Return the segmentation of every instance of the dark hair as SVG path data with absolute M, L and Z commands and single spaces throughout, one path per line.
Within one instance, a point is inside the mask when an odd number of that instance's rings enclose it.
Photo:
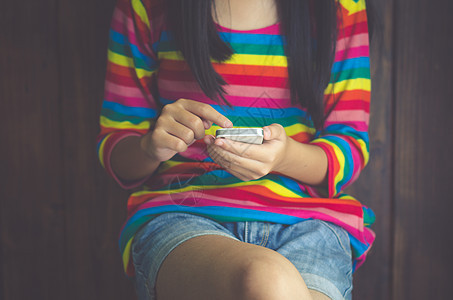
M 331 79 L 331 70 L 334 59 L 337 30 L 337 0 L 277 0 L 278 10 L 282 33 L 286 40 L 285 52 L 288 62 L 289 88 L 292 102 L 301 104 L 307 111 L 317 129 L 322 129 L 326 117 L 324 105 L 324 91 Z M 167 0 L 167 16 L 170 29 L 178 46 L 203 92 L 210 98 L 220 103 L 221 100 L 231 106 L 224 97 L 225 92 L 223 87 L 226 83 L 223 79 L 214 69 L 211 63 L 211 58 L 220 62 L 225 61 L 233 54 L 232 49 L 219 37 L 212 15 L 212 8 L 215 0 Z

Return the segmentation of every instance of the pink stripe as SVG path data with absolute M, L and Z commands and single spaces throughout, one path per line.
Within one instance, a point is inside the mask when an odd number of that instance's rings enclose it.
M 236 30 L 225 27 L 218 24 L 216 24 L 218 30 L 224 32 L 238 33 L 255 34 L 275 35 L 279 35 L 280 33 L 280 23 L 277 23 L 272 25 L 262 28 L 250 30 Z
M 119 104 L 130 107 L 137 107 L 142 108 L 140 107 L 149 108 L 155 108 L 157 107 L 154 101 L 152 96 L 148 96 L 153 100 L 149 101 L 148 100 L 141 97 L 140 98 L 134 97 L 126 97 L 123 95 L 119 95 L 114 93 L 110 91 L 106 91 L 105 94 L 105 98 L 107 101 L 119 103 Z
M 233 105 L 238 106 L 250 107 L 263 108 L 278 109 L 287 107 L 292 106 L 291 99 L 289 98 L 271 98 L 268 94 L 263 92 L 263 94 L 259 97 L 249 97 L 239 96 L 227 95 L 226 97 Z
M 140 98 L 144 99 L 147 97 L 151 97 L 148 95 L 144 95 L 141 90 L 137 87 L 127 87 L 116 84 L 107 80 L 105 82 L 105 89 L 109 92 L 113 93 L 120 96 L 121 97 L 133 99 L 131 98 Z
M 362 163 L 363 157 L 362 150 L 358 148 L 353 148 L 351 150 L 353 162 L 353 172 L 351 178 L 348 183 L 348 185 L 352 184 L 354 182 L 358 179 L 360 172 L 363 167 Z
M 127 182 L 122 180 L 117 176 L 113 170 L 110 162 L 111 156 L 112 151 L 119 142 L 128 137 L 133 136 L 142 136 L 139 133 L 130 131 L 120 131 L 122 132 L 117 132 L 110 136 L 109 139 L 112 139 L 110 143 L 106 143 L 103 156 L 104 160 L 104 165 L 106 170 L 121 187 L 125 189 L 130 189 L 141 186 L 145 182 L 149 179 L 150 175 L 140 180 L 133 182 Z
M 262 97 L 247 97 L 239 96 L 225 95 L 225 97 L 231 104 L 235 106 L 252 107 L 263 108 L 278 109 L 287 107 L 292 106 L 290 98 L 280 99 L 270 98 L 267 94 L 263 94 Z M 206 103 L 212 105 L 216 105 L 217 103 L 206 97 L 204 94 L 198 93 L 177 92 L 160 89 L 160 94 L 163 98 L 168 99 L 178 99 L 182 98 L 195 100 L 199 102 Z
M 368 124 L 361 122 L 343 122 L 342 124 L 346 126 L 349 126 L 358 131 L 364 132 L 368 130 Z M 338 122 L 326 122 L 325 125 L 325 127 L 327 127 L 331 125 L 338 124 Z
M 348 59 L 362 57 L 369 57 L 369 46 L 362 46 L 358 47 L 352 48 L 345 50 L 337 51 L 335 55 L 335 60 L 336 62 Z
M 228 95 L 255 98 L 263 97 L 265 95 L 270 98 L 275 99 L 281 99 L 290 98 L 290 93 L 288 89 L 284 88 L 268 88 L 248 86 L 236 85 L 229 85 L 224 87 Z M 200 89 L 198 85 L 194 82 L 188 82 L 167 80 L 159 79 L 159 88 L 168 91 L 177 92 L 186 94 L 186 97 L 190 97 L 192 93 L 200 93 Z
M 345 122 L 352 123 L 358 122 L 356 123 L 362 123 L 368 126 L 369 120 L 369 113 L 365 112 L 362 110 L 342 110 L 340 111 L 334 110 L 329 116 L 326 122 L 331 123 L 341 123 Z
M 231 195 L 234 195 L 234 190 L 240 190 L 240 187 L 232 187 L 232 192 L 226 197 L 219 196 L 219 193 L 212 193 L 218 189 L 212 187 L 209 189 L 203 189 L 203 198 L 197 199 L 197 203 L 204 203 L 203 206 L 214 205 L 212 201 L 215 201 L 223 203 L 230 203 L 234 208 L 234 205 L 239 205 L 261 207 L 284 208 L 294 210 L 306 210 L 326 208 L 321 206 L 328 206 L 337 207 L 337 210 L 331 209 L 328 210 L 336 211 L 341 214 L 345 213 L 341 211 L 348 211 L 348 215 L 362 215 L 362 208 L 357 200 L 343 199 L 343 204 L 339 203 L 335 204 L 328 203 L 331 201 L 322 201 L 325 200 L 331 200 L 322 198 L 316 199 L 316 203 L 319 203 L 320 207 L 316 208 L 311 207 L 314 202 L 292 202 L 284 200 L 279 200 L 265 201 L 265 199 L 257 200 L 231 199 Z M 152 200 L 153 205 L 161 205 L 157 203 L 161 200 L 163 204 L 167 205 L 168 198 L 171 198 L 171 202 L 176 199 L 172 196 L 183 198 L 187 197 L 187 193 L 191 194 L 192 190 L 187 192 L 173 194 L 169 197 L 167 194 L 163 195 L 154 194 L 150 192 Z M 310 198 L 300 198 L 300 200 L 313 200 Z M 257 196 L 257 194 L 252 192 L 250 196 Z M 296 198 L 287 198 L 291 200 Z
M 157 59 L 153 52 L 149 45 L 144 45 L 144 43 L 139 41 L 134 30 L 135 27 L 134 22 L 130 16 L 124 14 L 120 9 L 116 9 L 111 22 L 111 28 L 115 31 L 121 34 L 126 35 L 129 41 L 129 43 L 135 45 L 141 52 L 146 54 L 152 56 L 152 58 Z
M 347 37 L 346 37 L 337 41 L 336 47 L 336 51 L 343 51 L 348 48 L 352 48 L 364 46 L 368 46 L 369 44 L 369 38 L 368 33 L 363 33 L 361 34 L 354 35 Z
M 298 208 L 293 206 L 289 208 L 279 207 L 268 207 L 249 201 L 241 201 L 239 204 L 237 200 L 231 200 L 227 198 L 216 197 L 205 193 L 201 190 L 199 191 L 191 191 L 177 194 L 156 196 L 152 200 L 145 203 L 139 207 L 139 210 L 155 207 L 178 204 L 178 200 L 182 202 L 181 205 L 184 205 L 184 200 L 190 199 L 190 194 L 198 196 L 195 203 L 195 207 L 209 207 L 214 206 L 235 208 L 264 211 L 284 215 L 292 216 L 300 218 L 315 218 L 339 224 L 354 236 L 359 238 L 362 234 L 363 230 L 363 222 L 362 218 L 349 214 L 341 213 L 323 208 Z M 203 198 L 198 198 L 199 196 L 203 196 Z

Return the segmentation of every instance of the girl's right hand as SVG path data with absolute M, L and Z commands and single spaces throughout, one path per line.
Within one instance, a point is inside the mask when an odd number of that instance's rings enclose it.
M 152 130 L 142 137 L 140 143 L 142 150 L 155 160 L 162 162 L 169 159 L 179 152 L 184 152 L 196 140 L 203 139 L 205 135 L 205 130 L 210 128 L 213 122 L 222 127 L 231 128 L 233 125 L 231 121 L 221 114 L 208 104 L 186 99 L 180 99 L 172 103 L 165 105 L 162 110 L 160 115 L 157 119 L 153 130 Z

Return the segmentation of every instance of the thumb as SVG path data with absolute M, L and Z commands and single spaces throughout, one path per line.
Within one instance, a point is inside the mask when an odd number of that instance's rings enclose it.
M 286 135 L 284 128 L 279 124 L 278 124 L 275 123 L 268 126 L 263 127 L 264 139 L 265 140 L 281 139 L 284 136 L 282 135 Z

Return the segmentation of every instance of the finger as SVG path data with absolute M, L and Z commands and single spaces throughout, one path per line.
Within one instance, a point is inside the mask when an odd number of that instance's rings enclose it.
M 282 139 L 283 135 L 286 135 L 286 133 L 283 127 L 279 124 L 278 124 L 275 123 L 268 126 L 263 127 L 264 139 L 264 140 L 281 139 Z
M 180 139 L 186 144 L 188 145 L 192 143 L 195 139 L 194 132 L 192 129 L 185 126 L 184 125 L 177 122 L 173 122 L 171 125 L 166 128 L 166 132 Z
M 209 146 L 210 150 L 211 150 L 210 155 L 212 159 L 220 164 L 221 166 L 230 171 L 234 171 L 240 174 L 245 178 L 245 176 L 249 180 L 252 178 L 258 178 L 264 176 L 263 171 L 267 168 L 260 162 L 255 160 L 242 157 L 226 150 L 221 148 L 214 144 L 215 145 Z
M 207 147 L 209 155 L 213 160 L 216 163 L 225 170 L 234 176 L 244 181 L 246 181 L 250 180 L 250 176 L 246 174 L 250 172 L 249 171 L 243 168 L 238 167 L 237 165 L 233 164 L 231 160 L 223 155 L 227 152 L 219 153 L 223 150 L 216 146 L 212 144 Z M 230 155 L 232 154 L 228 154 L 226 155 Z
M 194 138 L 198 140 L 203 138 L 205 134 L 205 126 L 203 120 L 201 119 L 197 116 L 190 112 L 183 109 L 182 109 L 173 115 L 174 120 L 179 123 L 188 128 L 193 132 Z
M 204 126 L 205 130 L 209 129 L 212 125 L 212 123 L 208 121 L 203 119 L 202 121 Z
M 214 144 L 215 141 L 215 137 L 212 135 L 206 135 L 203 140 L 204 140 L 204 142 L 208 145 Z
M 160 148 L 164 148 L 177 152 L 183 152 L 187 150 L 187 144 L 181 139 L 163 130 L 155 130 L 153 138 L 155 146 L 156 145 L 160 145 Z
M 260 150 L 258 146 L 257 148 L 257 145 L 235 141 L 228 139 L 215 139 L 215 144 L 223 149 L 232 153 L 239 156 L 246 158 L 251 158 L 253 154 L 253 156 L 257 156 L 257 155 Z
M 211 105 L 191 100 L 182 101 L 182 105 L 189 111 L 209 122 L 215 123 L 221 127 L 231 128 L 233 125 L 231 121 L 212 107 Z

